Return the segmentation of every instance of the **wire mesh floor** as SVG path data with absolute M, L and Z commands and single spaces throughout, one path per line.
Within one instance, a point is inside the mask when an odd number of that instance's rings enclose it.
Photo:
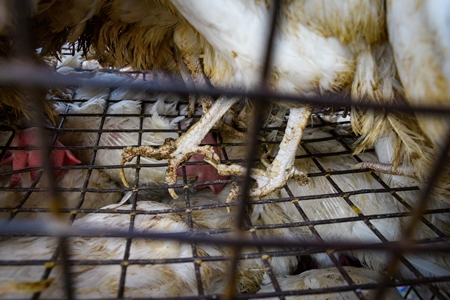
M 308 173 L 308 181 L 291 180 L 283 189 L 261 199 L 253 199 L 248 204 L 242 233 L 234 233 L 237 201 L 226 203 L 228 192 L 240 179 L 232 177 L 211 182 L 202 182 L 187 175 L 188 166 L 207 165 L 204 161 L 189 161 L 184 164 L 177 184 L 173 186 L 180 198 L 172 199 L 164 182 L 165 161 L 156 161 L 141 157 L 123 167 L 131 188 L 122 187 L 119 174 L 122 148 L 133 145 L 161 145 L 167 137 L 175 138 L 202 115 L 200 110 L 191 118 L 187 117 L 187 102 L 185 98 L 171 94 L 151 94 L 141 90 L 131 94 L 120 88 L 101 88 L 54 90 L 52 99 L 60 115 L 57 128 L 52 130 L 65 146 L 53 147 L 62 150 L 69 149 L 82 161 L 79 165 L 59 168 L 68 172 L 58 178 L 56 191 L 59 207 L 55 207 L 40 173 L 33 182 L 27 171 L 13 171 L 7 166 L 1 166 L 0 209 L 2 238 L 0 248 L 0 296 L 6 298 L 59 299 L 69 293 L 81 299 L 152 298 L 217 299 L 224 292 L 233 256 L 238 249 L 236 284 L 237 298 L 247 299 L 315 295 L 348 291 L 348 299 L 369 299 L 368 291 L 387 287 L 385 299 L 395 299 L 397 288 L 405 299 L 448 299 L 449 271 L 443 266 L 439 277 L 427 277 L 426 267 L 422 269 L 413 263 L 414 258 L 436 262 L 449 260 L 448 254 L 450 206 L 434 206 L 426 210 L 414 234 L 415 248 L 397 242 L 418 198 L 419 188 L 414 180 L 380 174 L 366 169 L 352 169 L 358 162 L 378 160 L 372 149 L 358 155 L 352 155 L 357 138 L 351 132 L 349 120 L 344 111 L 328 112 L 318 108 L 311 119 L 296 156 L 296 166 Z M 246 142 L 245 138 L 215 129 L 216 144 L 223 163 L 242 163 Z M 272 121 L 265 124 L 261 131 L 259 148 L 275 155 L 286 125 L 286 119 L 282 109 L 274 108 Z M 99 73 L 83 72 L 80 78 L 100 77 L 106 82 L 147 81 L 144 73 Z M 362 276 L 353 268 L 383 270 L 388 267 L 394 255 L 400 255 L 399 271 L 402 275 L 393 280 L 379 273 Z M 11 144 L 13 132 L 4 130 L 2 134 L 1 158 L 14 148 Z M 23 172 L 21 183 L 15 187 L 8 186 L 11 175 Z M 8 291 L 17 289 L 17 283 L 32 282 L 18 294 L 10 295 Z M 317 267 L 326 268 L 324 284 L 318 281 Z M 217 195 L 208 186 L 224 186 Z M 287 281 L 293 277 L 295 284 Z

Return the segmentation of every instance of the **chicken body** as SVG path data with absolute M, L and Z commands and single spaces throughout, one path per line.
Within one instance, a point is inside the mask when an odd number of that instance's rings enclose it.
M 87 185 L 88 189 L 96 190 L 99 192 L 86 192 L 83 197 L 81 191 L 82 191 L 88 171 L 84 170 L 74 169 L 59 177 L 56 181 L 57 187 L 69 189 L 79 189 L 79 191 L 71 191 L 61 192 L 58 204 L 63 209 L 69 209 L 72 211 L 67 218 L 74 214 L 80 216 L 85 214 L 77 211 L 78 208 L 87 209 L 98 209 L 106 205 L 117 203 L 121 198 L 122 193 L 118 192 L 102 192 L 103 189 L 117 189 L 117 185 L 111 181 L 108 175 L 98 170 L 92 170 Z M 0 187 L 0 207 L 5 208 L 16 208 L 15 213 L 10 213 L 2 212 L 0 216 L 6 219 L 14 215 L 13 223 L 18 222 L 32 218 L 38 218 L 44 221 L 49 219 L 51 214 L 44 210 L 52 210 L 48 200 L 48 193 L 44 191 L 34 191 L 28 197 L 26 192 L 20 191 L 2 191 L 1 188 L 7 186 L 5 181 L 9 181 L 9 177 L 0 176 L 2 186 Z M 25 178 L 16 188 L 30 188 L 31 182 Z M 37 183 L 36 188 L 44 188 L 43 183 Z
M 184 259 L 189 261 L 163 264 L 129 264 L 126 269 L 125 297 L 163 297 L 194 296 L 198 294 L 195 266 L 203 257 L 218 258 L 217 260 L 203 261 L 200 268 L 201 283 L 206 294 L 218 294 L 223 292 L 229 262 L 220 258 L 231 255 L 229 248 L 206 244 L 197 245 L 195 257 L 190 243 L 166 240 L 146 239 L 133 239 L 127 260 Z M 121 269 L 120 264 L 94 266 L 81 264 L 71 269 L 77 297 L 116 297 Z M 176 213 L 166 213 L 174 207 L 150 201 L 137 202 L 136 210 L 147 213 L 137 215 L 134 221 L 134 230 L 146 232 L 167 233 L 187 233 L 190 229 L 187 216 L 183 217 Z M 126 238 L 74 238 L 69 241 L 71 259 L 83 261 L 96 260 L 124 260 Z M 29 250 L 33 248 L 33 259 L 49 260 L 57 246 L 55 237 L 18 237 L 8 239 L 0 249 L 2 260 L 26 260 L 30 255 Z M 120 213 L 121 210 L 132 210 L 132 205 L 115 205 L 103 207 L 105 209 L 116 209 L 118 213 L 101 213 L 89 214 L 75 220 L 73 227 L 86 229 L 121 229 L 128 228 L 131 216 L 127 213 Z M 240 283 L 238 292 L 254 292 L 258 290 L 267 269 L 259 255 L 253 259 L 246 259 L 239 263 L 238 279 Z M 4 266 L 0 268 L 0 277 L 13 279 L 17 281 L 35 281 L 40 279 L 45 269 L 44 265 L 32 266 Z M 226 228 L 230 225 L 230 215 L 225 209 L 215 210 L 215 216 L 222 219 L 210 218 L 210 211 L 206 210 L 193 218 L 193 229 Z M 61 267 L 57 264 L 49 275 L 55 281 L 41 293 L 41 299 L 64 297 Z M 272 263 L 283 262 L 278 264 L 276 275 L 281 276 L 288 274 L 296 264 L 296 257 L 272 257 Z M 203 198 L 193 203 L 211 204 L 211 191 L 201 191 L 198 195 Z M 253 253 L 257 249 L 248 249 L 248 253 Z M 10 294 L 12 298 L 24 295 Z
M 336 155 L 297 159 L 295 165 L 310 174 L 317 174 L 323 172 L 331 172 L 330 176 L 316 176 L 309 178 L 309 185 L 299 185 L 292 179 L 286 184 L 289 191 L 282 189 L 263 198 L 270 203 L 252 204 L 249 214 L 252 223 L 258 220 L 263 224 L 294 224 L 300 222 L 321 222 L 327 220 L 340 220 L 344 222 L 336 222 L 311 226 L 288 227 L 277 233 L 286 238 L 296 240 L 311 240 L 338 243 L 350 241 L 365 244 L 377 244 L 389 241 L 399 241 L 402 237 L 402 232 L 408 224 L 409 218 L 395 218 L 383 217 L 366 221 L 344 221 L 347 218 L 407 212 L 416 205 L 420 192 L 416 190 L 400 193 L 410 206 L 404 205 L 389 193 L 370 193 L 364 192 L 385 188 L 369 173 L 332 174 L 332 173 L 352 169 L 356 161 L 351 155 Z M 304 142 L 295 153 L 299 157 L 329 153 L 339 153 L 346 150 L 342 144 L 333 137 L 332 133 L 320 128 L 309 128 L 305 131 Z M 405 254 L 405 258 L 426 277 L 445 276 L 450 275 L 449 255 L 437 252 Z M 391 256 L 387 251 L 354 250 L 341 252 L 359 261 L 365 267 L 380 271 L 385 270 Z M 381 174 L 390 187 L 415 187 L 419 182 L 408 177 L 387 175 Z M 429 218 L 443 235 L 448 235 L 449 220 L 447 214 L 436 214 Z M 444 190 L 439 190 L 430 195 L 429 207 L 434 209 L 448 207 L 442 201 L 449 193 Z M 414 239 L 422 239 L 433 238 L 437 236 L 429 227 L 421 223 L 415 231 Z M 321 269 L 334 266 L 327 253 L 320 253 L 311 255 Z M 409 269 L 402 264 L 397 276 L 404 278 L 416 278 Z M 378 162 L 378 158 L 369 152 L 357 155 L 364 161 Z M 298 196 L 300 201 L 276 201 L 272 204 L 269 199 L 284 199 Z M 441 287 L 448 289 L 448 283 L 442 283 Z M 330 195 L 337 193 L 335 197 Z
M 388 214 L 404 211 L 390 193 L 364 193 L 368 190 L 382 188 L 369 174 L 360 172 L 346 175 L 340 174 L 329 176 L 343 192 L 360 191 L 348 197 L 354 205 L 348 205 L 341 196 L 324 198 L 319 196 L 338 192 L 325 176 L 309 178 L 312 184 L 300 186 L 293 180 L 289 181 L 288 186 L 294 196 L 312 198 L 300 201 L 273 201 L 251 204 L 246 226 L 253 229 L 244 234 L 260 240 L 274 238 L 300 241 L 318 239 L 309 226 L 289 226 L 296 223 L 306 221 L 300 211 L 304 212 L 309 221 L 338 220 L 363 214 L 367 216 Z M 197 295 L 197 283 L 195 277 L 195 265 L 200 261 L 199 269 L 205 294 L 222 293 L 229 264 L 222 257 L 232 255 L 229 248 L 216 245 L 202 244 L 196 246 L 197 255 L 194 259 L 193 249 L 190 245 L 174 241 L 133 238 L 126 273 L 124 297 L 168 297 Z M 134 230 L 165 233 L 178 232 L 208 232 L 213 237 L 226 237 L 236 221 L 233 207 L 230 214 L 223 206 L 231 185 L 217 195 L 206 189 L 193 195 L 185 192 L 186 199 L 172 199 L 168 196 L 164 199 L 168 204 L 147 201 L 137 202 L 137 212 L 134 222 Z M 317 288 L 347 284 L 335 269 L 313 270 L 291 278 L 286 276 L 292 273 L 298 263 L 290 248 L 285 255 L 279 247 L 245 247 L 238 262 L 237 281 L 237 291 L 243 293 L 254 293 L 262 287 L 262 292 L 269 292 L 272 286 L 261 286 L 270 283 L 269 270 L 276 276 L 283 290 L 308 287 Z M 126 238 L 72 238 L 68 240 L 72 260 L 79 260 L 80 264 L 72 267 L 76 296 L 81 297 L 116 297 L 125 252 Z M 46 263 L 56 247 L 56 240 L 48 237 L 14 237 L 0 244 L 0 256 L 6 260 L 20 260 L 24 263 L 30 256 L 29 249 L 33 249 L 33 260 L 42 259 Z M 384 242 L 362 221 L 349 222 L 345 221 L 313 226 L 323 240 L 330 242 L 354 241 L 368 243 L 380 243 Z M 121 214 L 121 210 L 132 210 L 132 205 L 115 205 L 104 207 L 118 212 L 94 213 L 75 219 L 74 225 L 83 228 L 125 229 L 130 225 L 130 212 Z M 326 130 L 315 128 L 305 131 L 306 143 L 295 153 L 302 156 L 308 153 L 306 149 L 313 154 L 340 152 L 346 149 Z M 329 157 L 297 159 L 296 166 L 311 174 L 319 172 L 316 161 L 327 171 L 331 172 L 351 169 L 355 158 L 337 154 Z M 44 264 L 33 266 L 4 266 L 0 268 L 0 276 L 20 281 L 39 281 L 45 269 Z M 369 221 L 388 241 L 398 240 L 403 224 L 400 218 L 376 218 Z M 390 256 L 382 251 L 356 251 L 346 252 L 366 266 L 376 270 L 383 270 Z M 419 257 L 421 261 L 412 255 L 405 255 L 409 261 L 419 263 L 435 273 L 426 273 L 419 269 L 424 276 L 449 276 L 444 263 L 448 256 L 437 256 L 432 260 L 432 255 Z M 55 280 L 41 295 L 42 299 L 63 297 L 61 269 L 57 264 L 49 275 Z M 379 282 L 378 272 L 344 267 L 356 284 Z M 183 258 L 190 261 L 164 264 L 134 264 L 133 259 L 143 260 L 162 259 L 166 258 Z M 83 260 L 118 260 L 118 264 L 83 265 Z M 267 197 L 285 198 L 290 196 L 283 190 L 278 194 Z M 371 153 L 359 156 L 365 160 L 377 161 Z M 318 259 L 321 267 L 329 267 L 330 261 Z M 397 297 L 395 290 L 389 290 L 390 297 Z M 264 229 L 264 225 L 276 225 L 276 228 Z M 351 299 L 352 293 L 343 294 Z
M 34 46 L 37 48 L 42 47 L 41 54 L 45 55 L 50 54 L 56 56 L 61 50 L 66 43 L 73 44 L 86 32 L 86 27 L 91 19 L 98 14 L 105 3 L 105 0 L 93 0 L 95 1 L 84 0 L 72 2 L 68 2 L 59 0 L 51 0 L 47 1 L 39 1 L 34 15 L 31 20 Z
M 399 77 L 404 88 L 405 94 L 404 101 L 417 105 L 435 104 L 440 107 L 448 107 L 450 75 L 449 50 L 450 41 L 448 33 L 448 4 L 437 1 L 400 1 L 387 1 L 387 26 Z M 383 128 L 380 135 L 370 143 L 379 149 L 384 161 L 382 165 L 364 164 L 360 165 L 395 175 L 405 175 L 419 179 L 419 185 L 423 185 L 428 182 L 431 171 L 447 137 L 447 133 L 450 127 L 447 116 L 428 116 L 416 111 L 415 116 L 404 116 L 400 121 L 392 122 L 386 122 L 375 127 Z M 450 178 L 450 171 L 446 167 L 435 184 L 437 197 L 433 201 L 432 207 L 440 207 L 448 205 L 449 201 L 444 191 L 448 189 Z M 361 128 L 375 126 L 362 117 Z
M 236 291 L 242 293 L 253 293 L 259 290 L 261 285 L 270 282 L 269 269 L 264 262 L 265 259 L 270 265 L 270 271 L 276 276 L 285 276 L 291 274 L 296 268 L 298 264 L 297 258 L 289 254 L 270 255 L 274 252 L 290 249 L 275 247 L 266 247 L 262 248 L 252 247 L 243 247 L 241 255 L 249 258 L 237 261 L 238 269 L 236 276 Z M 188 205 L 184 199 L 168 199 L 167 203 L 173 207 L 178 209 L 183 208 L 191 210 L 190 216 L 196 230 L 228 230 L 232 229 L 237 220 L 235 214 L 230 212 L 224 207 L 217 207 L 218 203 L 224 204 L 231 189 L 230 184 L 216 196 L 212 197 L 211 192 L 207 190 L 200 191 L 194 195 L 189 196 Z M 288 237 L 285 233 L 285 229 L 271 229 L 269 230 L 261 230 L 254 233 L 249 232 L 245 233 L 245 237 L 260 240 L 270 239 L 275 237 L 280 238 Z M 266 220 L 256 217 L 249 226 L 253 226 L 264 225 Z M 227 255 L 232 256 L 231 249 L 224 247 L 221 251 Z M 223 238 L 231 236 L 231 232 L 217 235 Z M 186 215 L 186 220 L 189 220 Z
M 101 170 L 71 169 L 62 174 L 57 178 L 55 183 L 58 188 L 72 189 L 60 193 L 57 201 L 61 208 L 70 209 L 73 213 L 67 214 L 68 218 L 74 214 L 78 216 L 83 215 L 76 209 L 97 209 L 106 205 L 117 203 L 122 196 L 122 192 L 102 192 L 103 189 L 116 189 L 117 185 L 111 181 L 111 178 Z M 34 181 L 32 174 L 22 173 L 21 180 L 16 187 L 19 190 L 12 190 L 9 186 L 12 181 L 11 177 L 18 174 L 8 175 L 0 175 L 0 207 L 5 208 L 11 208 L 11 212 L 2 212 L 0 216 L 5 219 L 14 218 L 10 222 L 20 222 L 27 219 L 34 218 L 39 218 L 43 220 L 50 218 L 48 210 L 52 211 L 52 207 L 49 200 L 49 193 L 45 190 L 46 186 L 45 181 L 42 176 L 35 186 L 33 185 Z M 11 137 L 11 132 L 2 132 L 0 135 L 0 146 L 5 146 Z M 4 165 L 0 167 L 0 173 L 11 171 L 11 167 Z M 95 190 L 83 193 L 83 187 Z M 20 189 L 36 189 L 29 191 Z M 90 174 L 87 180 L 88 171 Z
M 126 297 L 139 297 L 152 295 L 156 297 L 190 295 L 196 295 L 196 281 L 194 273 L 194 262 L 181 263 L 162 265 L 131 265 L 127 267 Z M 72 273 L 77 295 L 77 297 L 117 297 L 121 265 L 94 266 L 84 265 L 74 267 Z M 79 260 L 106 259 L 123 259 L 126 239 L 118 238 L 76 238 L 69 241 L 71 249 L 71 258 Z M 192 258 L 192 250 L 189 244 L 169 241 L 147 240 L 136 239 L 132 243 L 129 259 L 174 258 Z M 33 259 L 50 259 L 57 246 L 55 238 L 47 237 L 23 237 L 6 240 L 7 247 L 1 247 L 2 259 L 26 259 L 29 255 L 29 249 L 33 249 Z M 140 215 L 136 217 L 134 229 L 139 230 L 168 233 L 173 232 L 187 232 L 188 227 L 177 214 L 156 214 L 154 215 Z M 122 229 L 129 227 L 130 216 L 126 214 L 95 213 L 90 214 L 75 221 L 73 226 L 87 229 L 91 228 Z M 4 267 L 0 269 L 2 277 L 33 281 L 41 277 L 46 267 L 42 266 L 14 267 Z M 55 278 L 54 282 L 49 288 L 42 292 L 41 298 L 60 298 L 64 296 L 61 266 L 56 266 L 52 271 L 50 277 Z M 150 202 L 144 202 L 137 205 L 137 210 L 149 211 L 167 208 L 162 204 Z M 214 274 L 215 270 L 206 266 L 201 268 L 206 287 L 209 279 L 204 272 Z M 131 205 L 120 206 L 112 205 L 103 208 L 110 209 L 127 210 L 132 209 Z M 212 255 L 216 255 L 217 250 L 212 250 Z M 16 247 L 18 251 L 10 251 Z M 22 295 L 8 295 L 13 297 Z M 217 273 L 214 278 L 219 278 Z
M 445 276 L 450 275 L 450 254 L 443 252 L 431 252 L 429 253 L 419 253 L 409 256 L 409 262 L 425 276 Z M 432 224 L 428 225 L 422 221 L 418 223 L 412 233 L 411 238 L 415 240 L 428 239 L 432 239 L 444 235 L 449 235 L 450 223 L 450 217 L 448 213 L 431 214 L 425 221 Z M 431 210 L 438 209 L 446 209 L 450 208 L 449 198 L 450 194 L 446 185 L 446 177 L 444 176 L 430 192 L 427 197 L 426 208 Z M 393 133 L 384 138 L 379 138 L 375 144 L 375 148 L 378 159 L 383 164 L 391 164 L 394 158 L 397 154 L 395 150 L 398 144 L 397 136 Z M 380 177 L 390 186 L 396 188 L 401 188 L 411 186 L 418 186 L 423 188 L 426 183 L 418 179 L 415 179 L 410 176 L 405 176 L 388 174 L 381 172 Z M 411 208 L 398 206 L 399 211 L 411 210 L 417 207 L 421 194 L 420 191 L 406 191 L 399 193 Z M 405 229 L 411 226 L 410 217 L 401 219 L 401 228 Z M 407 268 L 401 268 L 400 271 L 402 276 L 406 278 L 414 276 Z M 446 290 L 450 289 L 448 283 L 436 283 L 436 285 Z M 432 226 L 436 229 L 432 230 Z
M 207 80 L 202 73 L 216 86 L 248 90 L 259 86 L 265 45 L 266 23 L 273 8 L 269 3 L 261 1 L 251 1 L 243 3 L 228 1 L 210 3 L 177 1 L 131 1 L 116 0 L 107 3 L 99 10 L 100 2 L 93 3 L 88 15 L 96 14 L 102 21 L 96 31 L 92 42 L 98 57 L 107 64 L 122 67 L 128 65 L 135 68 L 180 71 L 180 62 L 176 58 L 178 50 L 190 73 L 195 86 L 205 86 Z M 351 92 L 355 99 L 372 97 L 378 100 L 393 97 L 396 82 L 391 53 L 386 34 L 384 9 L 381 1 L 349 1 L 344 2 L 332 1 L 325 7 L 323 3 L 312 1 L 287 1 L 282 7 L 278 33 L 275 39 L 273 67 L 269 76 L 269 84 L 272 89 L 286 94 L 314 95 L 338 92 L 343 93 Z M 299 143 L 312 107 L 304 104 L 290 105 L 289 129 L 278 154 L 273 162 L 262 169 L 255 169 L 253 176 L 258 185 L 250 194 L 255 197 L 265 195 L 282 186 L 293 176 L 304 182 L 305 174 L 293 166 L 293 154 Z M 219 168 L 220 158 L 208 147 L 199 146 L 207 133 L 212 129 L 239 99 L 222 97 L 211 104 L 211 100 L 203 101 L 204 115 L 189 131 L 175 141 L 176 150 L 164 156 L 170 163 L 165 179 L 170 185 L 176 182 L 176 170 L 182 161 L 197 153 L 203 154 L 212 165 Z M 223 174 L 243 174 L 243 169 L 238 166 L 227 168 L 221 165 Z M 358 131 L 364 135 L 370 135 L 373 144 L 373 132 L 368 127 Z M 162 152 L 154 149 L 145 153 L 152 157 L 161 156 Z M 236 22 L 218 22 L 223 15 Z M 126 155 L 129 160 L 139 153 L 133 152 Z M 376 116 L 378 123 L 383 118 Z
M 153 145 L 161 145 L 166 138 L 175 138 L 179 136 L 176 132 L 180 117 L 170 120 L 160 116 L 160 114 L 176 115 L 177 97 L 171 95 L 155 97 L 156 104 L 145 104 L 138 99 L 150 99 L 148 94 L 140 93 L 132 95 L 123 90 L 95 89 L 79 88 L 74 95 L 76 99 L 88 101 L 71 104 L 60 103 L 57 107 L 58 112 L 66 112 L 72 115 L 67 117 L 63 126 L 64 128 L 83 129 L 89 129 L 94 131 L 73 133 L 69 131 L 62 132 L 59 137 L 62 142 L 74 146 L 88 146 L 95 147 L 98 136 L 95 130 L 100 130 L 101 116 L 89 116 L 77 117 L 76 114 L 101 114 L 105 113 L 110 114 L 134 114 L 138 115 L 142 113 L 153 114 L 143 119 L 143 129 L 154 129 L 169 130 L 169 132 L 151 132 L 142 134 L 142 144 Z M 107 116 L 103 125 L 103 129 L 116 131 L 102 133 L 97 145 L 109 147 L 129 145 L 136 145 L 138 141 L 138 130 L 141 119 L 139 117 L 123 116 Z M 114 181 L 120 182 L 119 164 L 121 160 L 122 149 L 105 149 L 96 151 L 95 161 L 92 161 L 94 150 L 78 150 L 74 151 L 83 163 L 106 166 L 117 165 L 117 168 L 108 168 L 104 171 L 109 174 Z M 160 183 L 164 181 L 165 167 L 141 168 L 140 175 L 140 185 Z M 124 172 L 128 182 L 134 182 L 135 172 L 132 168 L 126 168 Z M 104 74 L 110 80 L 134 80 L 134 79 L 121 76 Z M 156 164 L 161 162 L 143 157 L 139 163 L 143 164 Z M 110 105 L 107 100 L 121 100 Z M 136 130 L 131 132 L 122 131 L 127 129 Z
M 381 1 L 332 1 L 325 6 L 324 2 L 295 0 L 286 2 L 282 5 L 277 34 L 274 41 L 274 54 L 271 71 L 268 78 L 270 87 L 278 92 L 297 95 L 324 95 L 328 93 L 351 93 L 356 100 L 367 97 L 392 99 L 395 93 L 395 69 L 389 45 L 387 41 L 384 9 Z M 173 0 L 172 3 L 188 22 L 196 29 L 215 51 L 208 54 L 208 47 L 204 47 L 203 61 L 205 73 L 214 85 L 248 90 L 257 87 L 260 83 L 268 18 L 273 7 L 265 1 L 250 1 L 246 2 L 232 1 L 181 1 Z M 257 187 L 251 190 L 250 195 L 254 197 L 266 195 L 283 186 L 291 176 L 304 180 L 305 174 L 294 167 L 294 156 L 313 106 L 300 104 L 288 104 L 290 112 L 285 138 L 281 142 L 280 150 L 273 162 L 264 169 L 254 170 L 252 176 L 256 181 Z M 222 174 L 243 174 L 243 169 L 233 166 L 216 166 Z M 224 106 L 223 102 L 217 101 L 211 107 Z M 382 68 L 386 74 L 378 74 Z M 385 55 L 391 59 L 381 59 Z M 217 20 L 234 20 L 232 22 Z M 376 87 L 382 85 L 382 90 Z
M 405 90 L 406 98 L 411 104 L 434 104 L 438 107 L 449 107 L 450 91 L 450 36 L 449 25 L 450 3 L 433 0 L 429 1 L 420 1 L 392 0 L 387 2 L 387 21 L 390 39 L 394 53 L 399 75 Z M 447 136 L 450 126 L 448 116 L 430 118 L 418 112 L 416 115 L 420 126 L 424 133 L 431 141 L 435 147 L 441 147 Z

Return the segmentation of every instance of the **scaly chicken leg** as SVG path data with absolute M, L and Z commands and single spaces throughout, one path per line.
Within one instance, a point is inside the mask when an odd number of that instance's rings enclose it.
M 372 170 L 387 174 L 402 176 L 406 176 L 414 178 L 416 177 L 415 169 L 411 166 L 400 166 L 396 167 L 392 165 L 375 162 L 362 162 L 357 164 L 352 168 L 355 169 L 372 169 Z
M 262 197 L 285 185 L 288 180 L 292 177 L 297 178 L 300 182 L 304 183 L 307 177 L 305 173 L 297 169 L 294 165 L 296 150 L 299 144 L 308 121 L 313 109 L 312 105 L 305 105 L 302 107 L 291 108 L 285 134 L 281 142 L 279 150 L 277 155 L 271 164 L 264 163 L 266 166 L 266 170 L 256 169 L 252 169 L 251 177 L 256 180 L 257 187 L 251 190 L 249 196 L 252 197 Z M 246 172 L 244 167 L 234 164 L 229 166 L 221 164 L 216 166 L 220 175 L 242 175 Z M 236 187 L 230 193 L 227 202 L 231 202 L 238 193 L 237 191 L 238 187 Z

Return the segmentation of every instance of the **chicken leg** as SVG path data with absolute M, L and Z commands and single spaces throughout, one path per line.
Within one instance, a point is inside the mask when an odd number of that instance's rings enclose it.
M 367 162 L 363 162 L 359 163 L 354 166 L 353 165 L 353 169 L 369 169 L 380 172 L 386 174 L 411 177 L 412 178 L 417 178 L 416 173 L 414 167 L 410 166 L 398 166 L 396 167 L 392 165 L 378 162 L 374 162 L 371 161 Z
M 253 188 L 248 195 L 251 197 L 263 197 L 284 186 L 289 179 L 293 177 L 302 183 L 306 183 L 307 175 L 301 171 L 297 169 L 294 165 L 296 150 L 299 144 L 308 121 L 313 109 L 312 105 L 304 105 L 306 106 L 295 108 L 291 108 L 285 134 L 281 142 L 279 150 L 277 155 L 271 164 L 265 163 L 267 169 L 263 170 L 257 168 L 252 170 L 251 177 L 256 180 L 257 187 Z M 220 175 L 244 175 L 246 169 L 241 166 L 234 164 L 229 166 L 221 164 L 216 166 Z M 233 200 L 237 194 L 236 187 L 230 194 L 227 200 L 229 202 Z
M 370 169 L 386 174 L 405 176 L 415 178 L 417 177 L 417 173 L 412 162 L 405 159 L 400 165 L 398 158 L 399 157 L 398 150 L 399 138 L 395 132 L 391 132 L 386 136 L 382 137 L 378 137 L 374 145 L 375 151 L 377 155 L 379 161 L 367 161 L 361 162 L 352 167 L 354 169 Z

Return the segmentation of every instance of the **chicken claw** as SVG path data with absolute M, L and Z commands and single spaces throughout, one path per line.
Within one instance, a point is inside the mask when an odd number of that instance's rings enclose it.
M 257 168 L 252 169 L 250 176 L 252 178 L 256 181 L 257 187 L 250 190 L 249 196 L 253 198 L 259 197 L 263 197 L 273 192 L 277 189 L 283 187 L 289 179 L 293 178 L 297 180 L 299 184 L 304 185 L 308 183 L 308 178 L 306 174 L 293 166 L 284 172 L 277 172 L 275 169 L 273 164 L 272 164 L 265 170 Z M 220 175 L 232 176 L 241 176 L 245 175 L 245 168 L 237 164 L 227 165 L 221 164 L 216 167 Z M 233 201 L 237 194 L 236 191 L 234 196 L 229 195 L 227 199 L 227 203 Z
M 136 147 L 128 147 L 123 150 L 121 165 L 122 165 L 126 162 L 129 162 L 138 155 L 159 160 L 168 159 L 168 167 L 166 173 L 166 180 L 168 184 L 176 184 L 177 170 L 182 162 L 188 160 L 191 156 L 202 155 L 210 161 L 220 161 L 220 157 L 216 154 L 213 146 L 206 145 L 202 146 L 194 146 L 189 148 L 189 150 L 183 153 L 179 151 L 177 152 L 176 140 L 169 138 L 165 140 L 163 145 L 159 147 L 144 146 Z M 124 174 L 123 167 L 120 171 L 120 176 L 124 185 L 129 188 L 129 185 Z M 172 188 L 170 188 L 169 192 L 172 197 L 176 199 L 178 197 Z
M 166 180 L 169 185 L 176 184 L 177 170 L 181 163 L 185 161 L 195 154 L 200 154 L 204 156 L 204 160 L 214 166 L 220 165 L 220 158 L 213 146 L 204 145 L 200 145 L 212 128 L 221 118 L 230 107 L 240 99 L 238 98 L 231 98 L 221 97 L 216 100 L 208 111 L 184 134 L 175 140 L 171 139 L 166 139 L 165 143 L 159 147 L 142 146 L 138 147 L 130 147 L 124 148 L 121 164 L 131 161 L 135 156 L 139 155 L 160 160 L 164 159 L 168 159 L 168 167 L 166 171 Z M 121 169 L 121 178 L 124 184 L 129 187 L 128 183 L 125 177 L 123 169 Z M 168 191 L 173 198 L 179 198 L 171 187 Z M 227 175 L 219 174 L 223 176 Z
M 122 160 L 121 164 L 124 164 L 125 162 L 129 162 L 135 157 L 139 155 L 145 157 L 154 158 L 160 160 L 168 158 L 176 149 L 176 145 L 175 140 L 171 138 L 167 138 L 162 146 L 158 147 L 145 146 L 133 147 L 128 147 L 124 148 L 122 156 Z M 123 169 L 121 169 L 121 177 L 124 184 L 129 187 L 128 183 L 124 174 L 123 173 Z

